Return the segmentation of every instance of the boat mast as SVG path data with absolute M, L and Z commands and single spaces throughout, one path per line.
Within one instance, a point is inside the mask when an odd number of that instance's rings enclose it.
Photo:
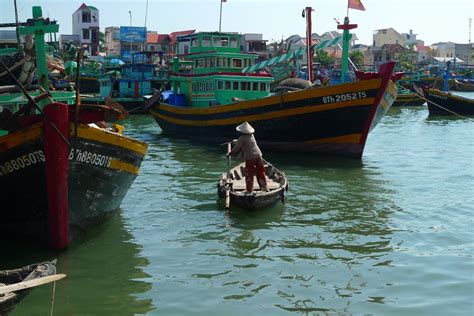
M 17 1 L 15 0 L 14 1 L 15 18 L 16 24 L 16 30 L 17 44 L 17 48 L 19 52 L 22 52 L 22 49 L 20 39 L 19 27 L 20 25 L 18 15 L 17 5 Z
M 312 7 L 306 7 L 304 13 L 305 11 L 306 21 L 306 33 L 307 51 L 307 55 L 308 75 L 308 79 L 311 83 L 314 81 L 313 64 L 313 57 L 312 36 L 312 17 L 311 15 L 313 10 Z
M 351 29 L 357 28 L 357 24 L 349 24 L 349 18 L 347 15 L 344 20 L 344 24 L 338 26 L 337 28 L 343 30 L 343 42 L 341 62 L 341 83 L 344 83 L 346 80 L 348 70 L 349 50 L 350 41 L 352 37 L 352 33 L 351 35 L 349 31 Z

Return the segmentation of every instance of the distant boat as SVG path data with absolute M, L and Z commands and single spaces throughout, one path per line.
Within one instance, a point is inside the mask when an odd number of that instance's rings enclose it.
M 266 208 L 280 202 L 278 201 L 284 202 L 285 197 L 285 193 L 288 189 L 288 182 L 285 174 L 269 163 L 264 160 L 264 165 L 268 191 L 261 191 L 256 180 L 254 183 L 254 191 L 250 193 L 246 191 L 246 187 L 245 176 L 246 172 L 245 163 L 241 163 L 228 171 L 222 174 L 217 185 L 217 189 L 219 198 L 224 199 L 228 190 L 230 195 L 230 204 L 237 207 L 248 210 L 256 210 Z
M 474 99 L 472 99 L 457 95 L 447 92 L 441 91 L 437 89 L 433 89 L 422 84 L 423 83 L 418 83 L 417 90 L 424 95 L 425 99 L 427 99 L 428 108 L 430 116 L 449 115 L 474 115 Z
M 11 270 L 0 270 L 0 291 L 3 286 L 7 286 L 17 284 L 21 282 L 35 280 L 44 277 L 56 274 L 56 260 L 53 261 L 33 264 L 23 267 Z M 0 315 L 5 315 L 13 310 L 17 304 L 31 292 L 32 288 L 9 292 L 5 294 L 0 294 Z
M 474 92 L 474 79 L 469 80 L 465 80 L 455 79 L 455 84 L 452 90 L 457 91 L 470 92 Z
M 421 106 L 426 102 L 419 94 L 412 92 L 399 92 L 392 106 L 394 107 L 407 106 Z

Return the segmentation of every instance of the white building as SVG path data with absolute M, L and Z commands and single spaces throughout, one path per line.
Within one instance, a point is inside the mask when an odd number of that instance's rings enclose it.
M 86 5 L 84 2 L 72 15 L 72 29 L 73 35 L 79 36 L 81 45 L 86 45 L 88 49 L 90 55 L 98 55 L 99 49 L 99 10 L 95 7 Z

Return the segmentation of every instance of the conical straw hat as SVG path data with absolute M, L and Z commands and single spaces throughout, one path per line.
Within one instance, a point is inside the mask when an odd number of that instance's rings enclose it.
M 246 134 L 250 134 L 254 133 L 255 130 L 254 129 L 248 122 L 245 122 L 236 127 L 236 130 L 241 133 Z

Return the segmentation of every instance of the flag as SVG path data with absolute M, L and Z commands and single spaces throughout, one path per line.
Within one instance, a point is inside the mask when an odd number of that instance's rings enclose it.
M 227 0 L 221 0 L 221 2 L 227 2 Z
M 361 0 L 348 0 L 348 8 L 353 9 L 365 11 L 365 8 L 361 2 Z

